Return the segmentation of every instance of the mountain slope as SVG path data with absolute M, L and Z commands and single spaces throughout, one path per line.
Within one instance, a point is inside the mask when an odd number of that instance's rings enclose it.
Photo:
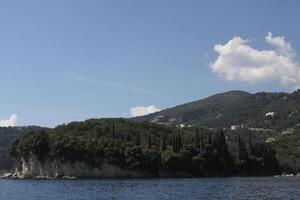
M 221 127 L 229 127 L 236 124 L 243 124 L 252 127 L 270 128 L 283 129 L 297 126 L 300 122 L 300 92 L 299 90 L 292 93 L 267 93 L 263 92 L 252 94 L 242 91 L 231 91 L 214 95 L 207 98 L 178 106 L 145 116 L 134 118 L 132 119 L 139 121 L 150 121 L 174 125 L 180 124 L 205 126 L 214 128 Z

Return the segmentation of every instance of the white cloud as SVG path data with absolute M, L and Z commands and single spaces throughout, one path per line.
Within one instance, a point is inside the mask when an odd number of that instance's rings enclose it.
M 280 54 L 290 58 L 293 58 L 295 55 L 295 53 L 290 43 L 289 43 L 285 41 L 285 37 L 281 36 L 279 36 L 273 37 L 272 33 L 270 31 L 265 38 L 266 42 L 276 47 L 276 50 L 281 53 Z
M 213 72 L 229 80 L 241 81 L 253 84 L 264 82 L 276 81 L 285 86 L 291 86 L 296 87 L 300 85 L 300 65 L 294 60 L 295 52 L 290 43 L 288 43 L 284 37 L 280 36 L 273 37 L 272 33 L 269 32 L 265 38 L 266 42 L 275 48 L 272 50 L 259 50 L 249 46 L 249 40 L 245 40 L 239 37 L 235 37 L 223 45 L 219 44 L 215 45 L 214 49 L 219 55 L 217 59 L 209 66 L 212 68 Z
M 1 119 L 0 122 L 0 127 L 3 127 L 16 126 L 18 117 L 16 114 L 12 114 L 9 119 Z
M 130 109 L 132 110 L 130 112 L 133 117 L 136 117 L 145 115 L 160 111 L 160 109 L 152 105 L 150 106 L 145 107 L 141 106 L 137 106 Z

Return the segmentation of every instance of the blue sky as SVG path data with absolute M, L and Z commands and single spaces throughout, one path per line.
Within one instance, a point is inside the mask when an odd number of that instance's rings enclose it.
M 138 106 L 153 106 L 162 109 L 206 97 L 215 93 L 236 89 L 252 92 L 263 91 L 293 91 L 298 85 L 298 57 L 300 37 L 299 14 L 300 3 L 296 1 L 194 1 L 153 0 L 149 1 L 132 0 L 92 1 L 59 0 L 47 1 L 10 1 L 0 1 L 0 72 L 1 96 L 0 123 L 6 123 L 13 114 L 17 115 L 17 125 L 27 125 L 31 124 L 52 127 L 62 123 L 96 117 L 129 117 L 131 108 Z M 258 77 L 256 72 L 248 79 L 243 76 L 244 71 L 237 68 L 247 63 L 258 65 L 250 67 L 260 67 L 264 61 L 249 61 L 248 57 L 243 60 L 232 61 L 239 52 L 235 49 L 226 57 L 223 50 L 218 52 L 213 49 L 217 43 L 227 49 L 231 49 L 229 41 L 234 41 L 248 51 L 256 53 L 261 57 L 262 51 L 277 52 L 290 45 L 294 54 L 293 58 L 288 57 L 289 61 L 286 65 L 291 68 L 290 73 L 283 77 L 281 70 L 285 65 L 278 64 L 280 57 L 275 55 L 270 67 L 274 69 L 270 76 L 265 69 Z M 230 74 L 223 70 L 228 61 L 232 64 L 234 72 Z M 264 38 L 272 32 L 269 42 Z M 219 57 L 221 63 L 216 64 L 212 67 Z M 278 46 L 285 40 L 284 46 Z

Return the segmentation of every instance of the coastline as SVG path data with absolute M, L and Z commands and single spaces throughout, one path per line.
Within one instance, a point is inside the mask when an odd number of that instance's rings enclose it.
M 42 162 L 34 156 L 30 156 L 28 159 L 22 158 L 21 159 L 19 166 L 12 171 L 8 172 L 4 172 L 0 175 L 0 179 L 30 179 L 51 180 L 68 179 L 66 180 L 83 179 L 142 179 L 155 178 L 153 179 L 178 178 L 221 178 L 244 177 L 285 177 L 300 176 L 300 173 L 296 174 L 287 173 L 277 174 L 273 174 L 249 175 L 245 174 L 227 175 L 202 175 L 198 175 L 192 174 L 182 170 L 170 171 L 164 169 L 160 169 L 156 171 L 152 171 L 133 169 L 123 168 L 116 165 L 109 164 L 107 160 L 103 160 L 101 166 L 91 166 L 87 163 L 83 162 L 63 162 L 60 160 L 47 160 Z
M 59 177 L 17 177 L 12 174 L 14 173 L 5 173 L 1 175 L 0 176 L 0 180 L 6 180 L 4 179 L 13 180 L 82 180 L 89 179 L 93 180 L 93 179 L 97 180 L 122 179 L 133 179 L 131 180 L 138 179 L 187 179 L 199 179 L 204 178 L 202 179 L 209 178 L 248 178 L 267 177 L 274 178 L 287 177 L 291 177 L 289 178 L 296 177 L 300 177 L 300 175 L 298 174 L 293 174 L 266 176 L 217 176 L 183 176 L 175 177 L 177 176 L 163 177 L 74 177 L 76 176 L 71 177 L 67 176 Z
M 161 173 L 157 176 L 100 176 L 91 176 L 87 177 L 81 176 L 56 176 L 58 177 L 50 176 L 25 176 L 21 174 L 18 172 L 2 172 L 4 173 L 0 174 L 0 179 L 4 179 L 25 180 L 71 180 L 92 179 L 100 179 L 98 180 L 107 179 L 184 179 L 205 178 L 245 178 L 266 177 L 272 177 L 276 178 L 283 177 L 300 177 L 300 173 L 294 174 L 287 174 L 285 173 L 277 175 L 269 175 L 253 176 L 245 175 L 223 176 L 196 176 L 189 174 L 185 172 L 177 172 Z

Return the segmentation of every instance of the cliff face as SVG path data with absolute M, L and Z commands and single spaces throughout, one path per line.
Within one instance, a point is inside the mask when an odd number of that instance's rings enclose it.
M 82 162 L 78 162 L 72 163 L 68 162 L 64 162 L 57 160 L 52 161 L 48 160 L 41 162 L 34 156 L 30 156 L 28 159 L 21 158 L 21 164 L 19 168 L 15 170 L 14 176 L 20 178 L 61 178 L 68 177 L 73 178 L 71 177 L 86 178 L 126 178 L 130 177 L 134 178 L 149 177 L 156 177 L 157 175 L 151 172 L 134 170 L 126 169 L 121 169 L 120 167 L 108 164 L 105 160 L 100 167 L 92 167 Z

